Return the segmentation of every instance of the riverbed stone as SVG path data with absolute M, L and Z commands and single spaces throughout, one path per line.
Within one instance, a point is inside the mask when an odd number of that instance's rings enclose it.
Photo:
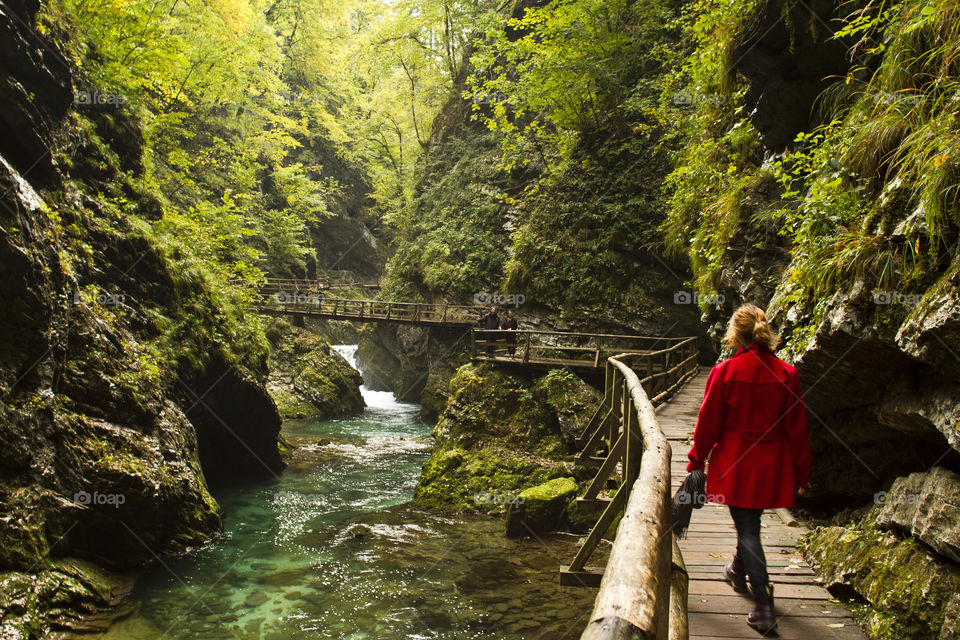
M 247 607 L 254 608 L 259 606 L 266 602 L 268 599 L 267 595 L 262 592 L 258 591 L 249 594 L 246 598 L 243 604 Z
M 578 485 L 573 477 L 561 477 L 523 491 L 510 503 L 507 512 L 506 534 L 511 537 L 542 533 L 561 528 L 566 520 L 567 507 L 571 499 L 578 491 Z

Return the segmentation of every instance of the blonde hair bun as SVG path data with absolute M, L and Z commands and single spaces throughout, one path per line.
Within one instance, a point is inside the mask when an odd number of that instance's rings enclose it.
M 774 351 L 779 343 L 779 337 L 773 330 L 768 321 L 764 310 L 753 304 L 748 303 L 741 306 L 734 312 L 729 321 L 726 333 L 722 341 L 723 346 L 727 348 L 734 348 L 751 344 L 758 344 Z

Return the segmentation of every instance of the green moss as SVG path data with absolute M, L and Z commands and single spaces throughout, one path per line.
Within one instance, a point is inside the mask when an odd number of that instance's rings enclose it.
M 869 515 L 863 522 L 845 527 L 820 527 L 806 534 L 799 545 L 801 552 L 829 582 L 845 583 L 870 605 L 855 610 L 860 622 L 869 629 L 872 638 L 924 639 L 938 636 L 944 620 L 944 607 L 954 593 L 960 592 L 960 568 L 938 561 L 912 538 L 902 539 L 893 534 L 879 531 Z
M 311 403 L 295 395 L 292 391 L 284 390 L 271 390 L 270 394 L 277 406 L 278 412 L 283 419 L 300 418 L 311 416 L 317 412 L 317 408 Z
M 571 474 L 573 450 L 563 435 L 560 420 L 561 412 L 568 424 L 579 425 L 590 417 L 597 400 L 596 393 L 568 372 L 553 372 L 531 381 L 518 379 L 488 365 L 467 364 L 459 368 L 450 381 L 450 399 L 434 430 L 435 444 L 430 458 L 425 464 L 415 492 L 414 503 L 423 507 L 454 511 L 472 510 L 502 512 L 522 491 Z
M 522 491 L 518 496 L 519 500 L 526 502 L 543 502 L 555 500 L 559 497 L 569 497 L 569 495 L 577 491 L 578 486 L 574 478 L 568 477 L 560 477 Z

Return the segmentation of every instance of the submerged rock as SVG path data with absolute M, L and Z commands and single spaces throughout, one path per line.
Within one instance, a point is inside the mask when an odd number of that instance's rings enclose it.
M 523 491 L 508 506 L 506 518 L 506 533 L 509 538 L 541 533 L 561 528 L 565 525 L 567 507 L 578 491 L 578 485 L 573 477 L 561 477 Z
M 368 538 L 372 535 L 372 530 L 368 526 L 361 524 L 356 524 L 349 528 L 348 533 L 353 539 L 360 540 Z

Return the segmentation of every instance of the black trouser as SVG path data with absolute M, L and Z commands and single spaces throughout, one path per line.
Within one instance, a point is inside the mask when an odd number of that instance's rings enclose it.
M 762 510 L 736 507 L 731 506 L 730 510 L 737 532 L 737 551 L 734 562 L 744 568 L 754 592 L 759 593 L 763 592 L 769 581 L 764 552 L 762 547 L 760 535 Z

